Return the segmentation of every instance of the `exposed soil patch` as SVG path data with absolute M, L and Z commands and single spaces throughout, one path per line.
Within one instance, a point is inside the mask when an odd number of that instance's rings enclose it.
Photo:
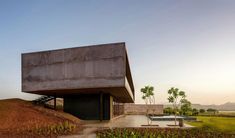
M 66 122 L 66 129 L 67 127 L 68 127 L 70 131 L 70 124 L 77 127 L 72 127 L 76 130 L 73 131 L 77 131 L 81 130 L 81 124 L 79 119 L 69 114 L 65 113 L 61 111 L 56 111 L 39 106 L 34 105 L 30 102 L 19 99 L 8 99 L 6 100 L 0 100 L 0 137 L 9 136 L 20 136 L 29 134 L 30 135 L 34 134 L 34 131 L 37 132 L 41 133 L 41 128 L 46 128 L 44 127 L 51 129 L 51 131 L 46 132 L 48 133 L 55 130 L 53 130 L 53 126 L 54 127 L 56 128 L 58 124 L 62 127 L 61 130 L 65 128 L 61 124 L 65 123 Z M 36 129 L 40 129 L 40 131 L 34 130 Z M 54 135 L 58 134 L 57 133 L 57 132 L 53 134 Z M 44 135 L 43 132 L 42 135 Z

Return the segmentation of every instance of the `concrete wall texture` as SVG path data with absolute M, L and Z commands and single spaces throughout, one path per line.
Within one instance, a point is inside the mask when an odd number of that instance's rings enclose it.
M 144 104 L 139 104 L 125 103 L 124 106 L 124 114 L 146 114 L 148 109 L 149 111 L 150 115 L 151 114 L 155 113 L 153 114 L 157 114 L 159 115 L 163 114 L 163 105 L 157 104 L 152 105 L 148 105 L 148 106 Z
M 104 93 L 108 93 L 112 95 L 116 101 L 125 102 L 134 102 L 134 87 L 132 79 L 131 74 L 128 58 L 126 50 L 125 43 L 114 43 L 110 44 L 106 44 L 82 47 L 71 48 L 39 52 L 27 53 L 22 54 L 22 91 L 32 93 L 48 95 L 54 95 L 61 96 L 69 94 L 86 93 L 98 93 L 101 91 Z

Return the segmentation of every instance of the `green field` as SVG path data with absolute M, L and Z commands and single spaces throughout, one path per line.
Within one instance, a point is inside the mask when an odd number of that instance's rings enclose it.
M 225 115 L 230 116 L 234 116 L 235 118 L 235 111 L 219 111 L 219 115 L 222 115 L 227 116 Z
M 228 133 L 235 133 L 235 117 L 223 117 L 207 116 L 197 116 L 197 119 L 203 122 L 187 122 L 185 123 L 189 124 L 193 126 L 200 127 L 208 127 L 217 131 Z
M 221 111 L 214 113 L 215 112 L 211 112 L 199 113 L 199 116 L 213 116 L 226 117 L 235 117 L 235 111 Z

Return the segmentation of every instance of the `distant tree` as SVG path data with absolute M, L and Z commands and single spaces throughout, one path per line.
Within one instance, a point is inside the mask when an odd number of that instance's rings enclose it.
M 199 112 L 201 113 L 205 113 L 205 109 L 200 109 Z
M 164 108 L 163 112 L 165 113 L 163 114 L 168 114 L 169 115 L 174 113 L 173 109 L 170 107 L 165 107 L 167 108 Z
M 153 104 L 155 104 L 154 89 L 154 87 L 152 86 L 146 86 L 143 88 L 141 88 L 142 98 L 145 102 L 145 103 L 147 106 Z M 148 117 L 149 113 L 149 109 L 148 108 L 146 114 Z M 153 108 L 153 115 L 155 111 Z M 148 125 L 149 123 L 149 118 L 148 120 Z
M 181 111 L 181 115 L 188 115 L 186 116 L 192 115 L 192 111 L 191 102 L 186 99 L 183 99 L 179 102 L 181 102 L 181 108 L 180 106 Z
M 196 115 L 200 114 L 199 113 L 198 109 L 194 108 L 192 110 L 192 115 L 196 116 Z
M 178 109 L 179 101 L 181 101 L 181 100 L 186 98 L 185 92 L 183 91 L 181 91 L 177 88 L 172 87 L 172 88 L 168 90 L 169 97 L 168 98 L 169 103 L 172 103 L 174 112 L 175 120 L 175 126 L 176 124 L 176 116 Z
M 208 107 L 207 112 L 215 112 L 216 110 L 217 109 L 209 108 Z
M 211 112 L 215 114 L 214 115 L 219 112 L 218 111 L 218 110 L 211 108 L 207 109 L 207 112 Z

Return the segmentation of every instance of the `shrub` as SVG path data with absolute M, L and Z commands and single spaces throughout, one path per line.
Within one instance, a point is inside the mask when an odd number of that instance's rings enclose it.
M 56 135 L 54 136 L 60 135 L 72 133 L 75 130 L 76 126 L 76 125 L 71 123 L 67 121 L 63 122 L 59 122 L 58 124 L 53 124 L 49 125 L 41 126 L 36 125 L 35 127 L 31 128 L 27 127 L 25 128 L 17 129 L 17 133 L 19 133 L 27 135 L 34 135 L 43 136 L 47 136 Z
M 209 127 L 199 128 L 187 129 L 183 129 L 163 128 L 165 129 L 159 128 L 120 128 L 110 129 L 99 131 L 97 133 L 97 137 L 100 138 L 104 138 L 108 137 L 113 138 L 221 138 L 219 137 L 227 138 L 234 137 L 235 135 L 231 134 L 227 134 L 218 132 L 212 129 L 208 126 Z

